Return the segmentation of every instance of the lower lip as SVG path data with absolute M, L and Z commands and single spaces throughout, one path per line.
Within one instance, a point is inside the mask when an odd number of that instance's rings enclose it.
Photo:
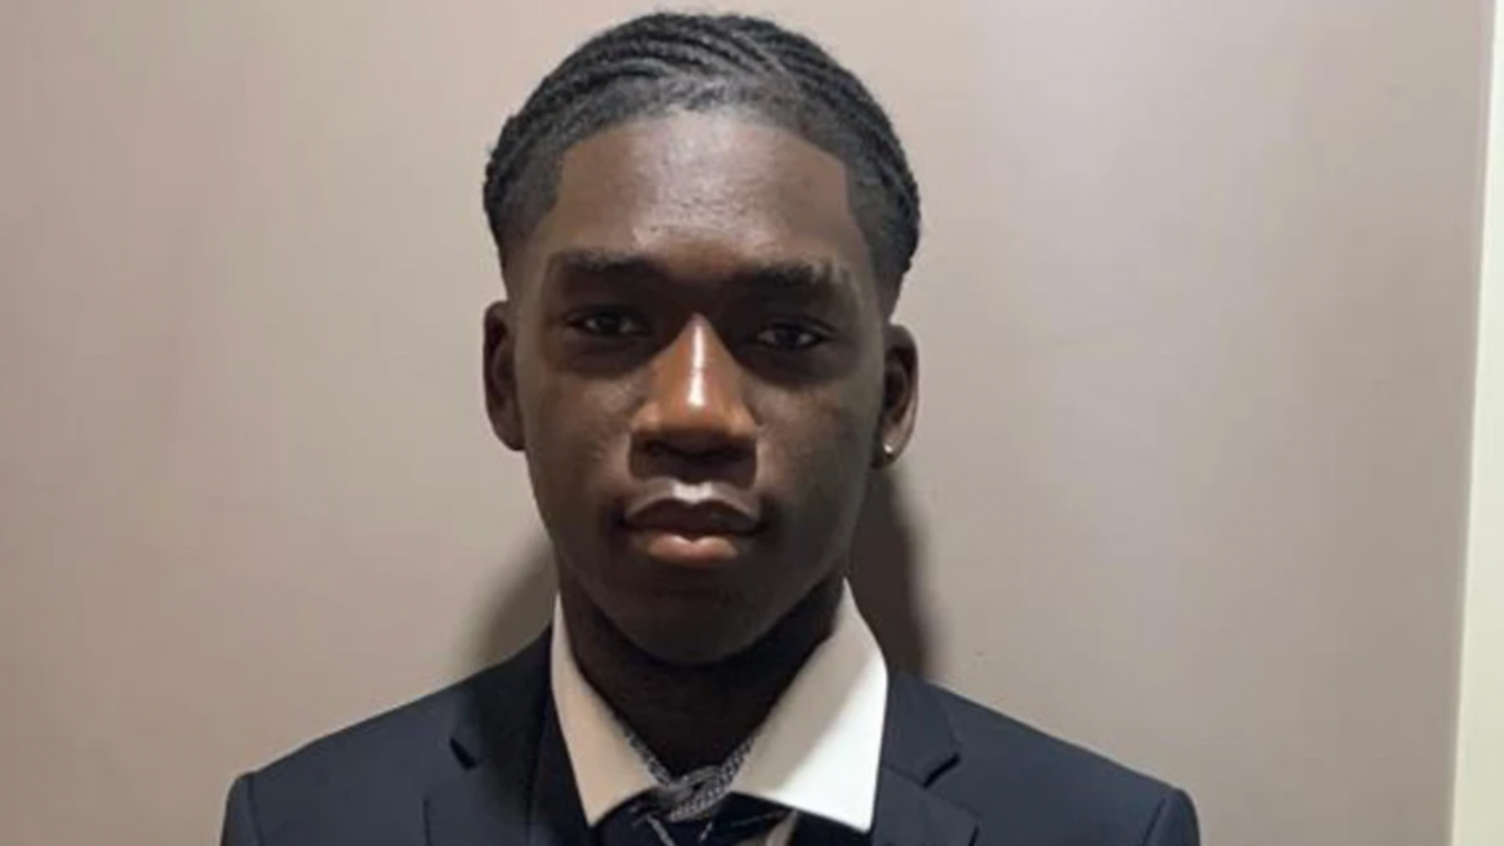
M 686 536 L 669 531 L 653 530 L 633 532 L 635 544 L 649 557 L 667 564 L 689 567 L 712 567 L 733 561 L 741 555 L 744 538 L 739 536 L 715 535 Z

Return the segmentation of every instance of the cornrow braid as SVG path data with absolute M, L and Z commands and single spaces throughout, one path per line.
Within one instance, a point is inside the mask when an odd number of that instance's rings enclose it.
M 885 111 L 861 82 L 812 40 L 764 19 L 749 16 L 655 13 L 615 26 L 585 42 L 545 77 L 520 110 L 506 121 L 486 167 L 483 198 L 488 221 L 505 264 L 509 250 L 531 231 L 553 203 L 559 161 L 567 147 L 616 123 L 677 108 L 702 111 L 737 106 L 795 132 L 838 157 L 847 166 L 853 212 L 866 237 L 877 274 L 897 290 L 919 244 L 920 195 L 901 144 Z

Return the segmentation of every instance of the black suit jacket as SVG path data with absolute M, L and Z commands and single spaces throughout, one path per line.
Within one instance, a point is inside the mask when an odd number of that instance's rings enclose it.
M 547 634 L 513 658 L 447 689 L 316 742 L 267 767 L 237 779 L 230 792 L 223 834 L 224 846 L 589 846 L 590 839 L 550 696 Z M 1198 841 L 1195 813 L 1186 794 L 913 678 L 892 675 L 873 828 L 869 838 L 810 817 L 799 822 L 792 846 L 1115 846 L 1194 846 Z

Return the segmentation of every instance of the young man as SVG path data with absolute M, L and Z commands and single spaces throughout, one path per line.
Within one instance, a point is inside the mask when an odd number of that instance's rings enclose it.
M 554 547 L 560 591 L 552 629 L 515 657 L 449 689 L 323 740 L 235 782 L 223 838 L 235 846 L 434 846 L 597 843 L 606 846 L 889 844 L 893 846 L 1181 846 L 1198 842 L 1194 814 L 1186 795 L 912 678 L 890 674 L 843 582 L 855 523 L 870 478 L 901 454 L 915 421 L 918 371 L 915 339 L 890 319 L 918 239 L 918 192 L 886 115 L 858 81 L 809 40 L 754 17 L 649 15 L 605 32 L 570 55 L 505 126 L 486 172 L 485 207 L 499 251 L 507 299 L 487 311 L 484 362 L 489 415 L 500 441 L 525 455 L 537 504 Z

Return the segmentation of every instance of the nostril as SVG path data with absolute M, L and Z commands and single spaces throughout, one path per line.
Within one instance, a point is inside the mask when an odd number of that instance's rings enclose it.
M 753 454 L 749 444 L 728 443 L 723 440 L 717 443 L 680 439 L 655 439 L 645 442 L 643 449 L 648 456 L 661 458 L 670 457 L 703 464 L 728 463 L 744 459 Z
M 757 452 L 755 439 L 727 439 L 723 437 L 686 437 L 689 433 L 680 432 L 673 435 L 639 433 L 634 439 L 630 461 L 631 472 L 638 477 L 671 477 L 689 482 L 715 480 L 740 486 L 750 485 L 757 474 Z

